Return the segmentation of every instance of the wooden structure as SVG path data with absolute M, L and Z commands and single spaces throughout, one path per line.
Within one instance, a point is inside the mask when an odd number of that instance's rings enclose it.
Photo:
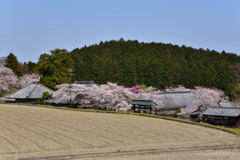
M 54 92 L 54 91 L 44 86 L 39 83 L 33 83 L 29 85 L 12 93 L 5 96 L 5 98 L 14 99 L 16 103 L 38 103 L 38 99 L 42 97 L 43 93 L 44 92 L 48 92 L 53 94 Z
M 195 119 L 199 119 L 199 114 L 200 116 L 202 112 L 200 111 L 196 111 L 190 114 L 190 119 L 194 120 Z
M 133 100 L 128 104 L 132 104 L 133 105 L 132 107 L 132 111 L 135 112 L 136 112 L 136 109 L 142 110 L 144 109 L 145 111 L 145 109 L 149 110 L 149 114 L 152 114 L 153 107 L 152 106 L 156 104 L 151 100 Z
M 171 115 L 175 114 L 176 111 L 180 108 L 184 108 L 190 105 L 196 101 L 197 99 L 197 98 L 193 92 L 189 91 L 178 91 L 174 92 L 162 92 L 157 94 L 157 97 L 158 95 L 160 101 L 162 101 L 162 104 L 161 104 L 155 108 L 155 114 L 159 115 L 164 114 Z
M 240 108 L 238 107 L 210 107 L 200 115 L 202 116 L 201 117 L 202 121 L 213 124 L 217 125 L 221 125 L 228 126 L 236 127 L 240 128 Z

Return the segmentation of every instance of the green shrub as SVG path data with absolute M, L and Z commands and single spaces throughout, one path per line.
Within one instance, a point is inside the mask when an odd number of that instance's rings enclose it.
M 181 111 L 181 108 L 178 108 L 174 113 L 173 117 L 178 117 L 178 113 L 182 112 Z
M 45 100 L 52 99 L 52 93 L 50 94 L 47 90 L 45 93 L 44 91 L 42 97 L 38 99 L 39 103 L 41 104 L 45 104 L 44 101 Z

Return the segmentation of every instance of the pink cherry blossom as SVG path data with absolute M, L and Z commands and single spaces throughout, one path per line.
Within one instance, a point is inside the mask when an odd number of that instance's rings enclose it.
M 206 110 L 209 106 L 217 106 L 221 107 L 225 102 L 229 100 L 230 99 L 226 96 L 225 95 L 223 91 L 217 89 L 213 89 L 201 87 L 197 87 L 192 91 L 196 96 L 196 98 L 194 102 L 190 105 L 185 108 L 181 109 L 181 114 L 187 117 L 189 117 L 192 112 L 197 111 L 202 111 Z
M 188 89 L 180 85 L 176 88 L 170 88 L 166 89 L 166 91 L 171 92 L 185 91 L 189 91 L 193 92 L 196 97 L 195 98 L 194 102 L 185 108 L 182 108 L 181 111 L 180 115 L 187 117 L 188 117 L 195 111 L 202 111 L 206 110 L 209 106 L 217 106 L 221 107 L 223 104 L 229 100 L 230 99 L 226 96 L 225 95 L 223 91 L 217 89 L 213 89 L 201 87 L 195 87 L 195 89 Z
M 6 67 L 0 67 L 0 94 L 2 94 L 6 91 L 8 91 L 15 87 L 17 83 L 18 79 L 16 75 L 14 74 L 12 70 Z
M 156 88 L 150 87 L 146 89 L 141 89 L 137 86 L 134 90 L 130 90 L 122 86 L 117 85 L 116 83 L 112 83 L 108 82 L 109 83 L 98 86 L 89 87 L 79 84 L 72 84 L 70 92 L 70 84 L 64 84 L 57 86 L 58 90 L 54 94 L 55 99 L 57 103 L 69 101 L 71 99 L 74 104 L 78 104 L 79 107 L 96 107 L 108 110 L 117 110 L 126 111 L 131 109 L 131 105 L 129 105 L 129 102 L 136 99 L 141 100 L 153 100 L 157 104 L 153 106 L 154 109 L 163 104 L 159 97 L 156 93 L 162 92 L 159 90 L 156 91 Z M 179 91 L 190 91 L 194 93 L 196 97 L 193 103 L 185 108 L 181 109 L 181 115 L 188 117 L 193 112 L 197 110 L 203 111 L 208 107 L 213 105 L 216 106 L 221 105 L 229 99 L 224 94 L 224 92 L 216 89 L 212 89 L 200 87 L 196 87 L 195 89 L 187 89 L 184 87 L 180 86 L 177 88 L 171 88 L 167 90 L 172 92 Z M 140 92 L 134 92 L 135 89 L 140 90 Z
M 35 73 L 31 74 L 26 74 L 21 77 L 19 81 L 19 88 L 22 88 L 35 82 L 39 82 L 40 80 L 40 76 L 37 74 L 33 74 Z
M 108 82 L 108 83 L 103 85 L 91 87 L 87 87 L 83 85 L 79 84 L 72 84 L 71 87 L 71 93 L 70 90 L 70 85 L 68 84 L 63 84 L 56 87 L 60 89 L 58 90 L 57 90 L 53 96 L 58 103 L 65 101 L 67 101 L 71 99 L 74 103 L 79 105 L 79 107 L 98 107 L 103 109 L 112 110 L 117 110 L 126 111 L 131 109 L 131 104 L 130 106 L 129 102 L 134 99 L 149 100 L 154 100 L 155 104 L 157 105 L 161 104 L 161 102 L 156 94 L 148 93 L 144 92 L 134 93 L 129 91 L 129 89 L 122 86 L 116 85 L 118 84 Z
M 131 87 L 133 88 L 128 88 L 128 91 L 135 93 L 140 93 L 141 91 L 140 90 L 141 86 L 140 85 L 136 85 L 136 86 Z

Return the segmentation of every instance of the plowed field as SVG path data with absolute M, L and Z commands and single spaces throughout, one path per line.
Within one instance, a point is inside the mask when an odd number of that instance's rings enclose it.
M 113 156 L 119 153 L 133 154 L 158 152 L 167 151 L 174 151 L 178 152 L 183 149 L 184 151 L 199 149 L 230 148 L 239 145 L 238 136 L 217 130 L 188 124 L 159 119 L 138 116 L 117 114 L 97 113 L 83 112 L 31 106 L 14 105 L 0 104 L 0 159 L 13 159 L 37 157 L 46 157 L 71 155 L 79 160 L 81 156 L 77 157 L 76 155 L 81 155 L 91 159 L 91 156 L 95 156 L 100 155 L 102 159 L 108 154 Z M 116 158 L 122 158 L 118 156 Z

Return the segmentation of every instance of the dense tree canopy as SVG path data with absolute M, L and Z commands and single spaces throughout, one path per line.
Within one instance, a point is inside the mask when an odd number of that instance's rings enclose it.
M 88 47 L 78 48 L 73 50 L 70 55 L 75 62 L 75 69 L 76 75 L 75 79 L 80 80 L 93 80 L 100 84 L 104 84 L 109 81 L 116 82 L 121 85 L 128 87 L 138 84 L 144 84 L 148 86 L 153 86 L 160 89 L 167 87 L 175 87 L 178 85 L 182 85 L 188 88 L 193 88 L 196 86 L 202 86 L 210 88 L 217 88 L 223 90 L 226 94 L 230 94 L 233 88 L 234 78 L 231 72 L 230 66 L 240 62 L 240 57 L 235 54 L 227 53 L 224 51 L 220 53 L 213 50 L 195 49 L 190 47 L 159 43 L 151 42 L 153 43 L 140 43 L 137 41 L 125 41 L 122 39 L 118 41 L 112 40 L 113 41 L 102 42 L 97 45 L 93 45 Z
M 188 88 L 193 88 L 196 86 L 202 86 L 210 88 L 217 88 L 222 90 L 228 95 L 236 95 L 240 79 L 240 57 L 235 54 L 223 52 L 220 53 L 213 50 L 195 49 L 190 47 L 159 43 L 140 43 L 137 41 L 125 41 L 121 39 L 118 41 L 113 40 L 111 41 L 101 42 L 97 45 L 93 45 L 88 47 L 78 48 L 69 53 L 64 49 L 60 49 L 50 50 L 51 54 L 47 54 L 45 53 L 41 55 L 37 64 L 32 62 L 24 63 L 18 62 L 17 58 L 12 52 L 6 57 L 5 66 L 13 70 L 16 76 L 20 77 L 28 73 L 37 73 L 42 76 L 41 83 L 53 89 L 56 85 L 68 82 L 68 69 L 74 69 L 75 76 L 74 80 L 93 80 L 99 84 L 106 84 L 108 81 L 115 82 L 126 87 L 130 87 L 139 84 L 143 84 L 147 86 L 153 86 L 160 89 L 163 89 L 167 87 L 176 87 L 178 84 Z
M 28 64 L 24 62 L 25 63 L 22 63 L 18 61 L 16 56 L 12 53 L 10 53 L 6 58 L 5 63 L 5 67 L 10 68 L 14 73 L 16 75 L 19 77 L 24 75 L 25 74 L 29 72 L 28 69 Z
M 40 56 L 38 63 L 36 65 L 35 69 L 36 73 L 37 73 L 42 76 L 41 81 L 42 84 L 52 89 L 57 85 L 65 83 L 69 81 L 68 70 L 69 69 L 74 69 L 74 62 L 69 55 L 68 51 L 64 49 L 54 49 L 56 50 L 51 50 L 51 55 L 45 53 L 41 55 Z
M 28 73 L 34 73 L 34 69 L 36 65 L 36 63 L 29 61 L 27 62 L 29 63 L 24 63 L 27 65 Z
M 12 53 L 10 53 L 6 58 L 5 63 L 5 67 L 10 68 L 17 76 L 21 76 L 21 73 L 19 67 L 19 63 L 16 56 Z

